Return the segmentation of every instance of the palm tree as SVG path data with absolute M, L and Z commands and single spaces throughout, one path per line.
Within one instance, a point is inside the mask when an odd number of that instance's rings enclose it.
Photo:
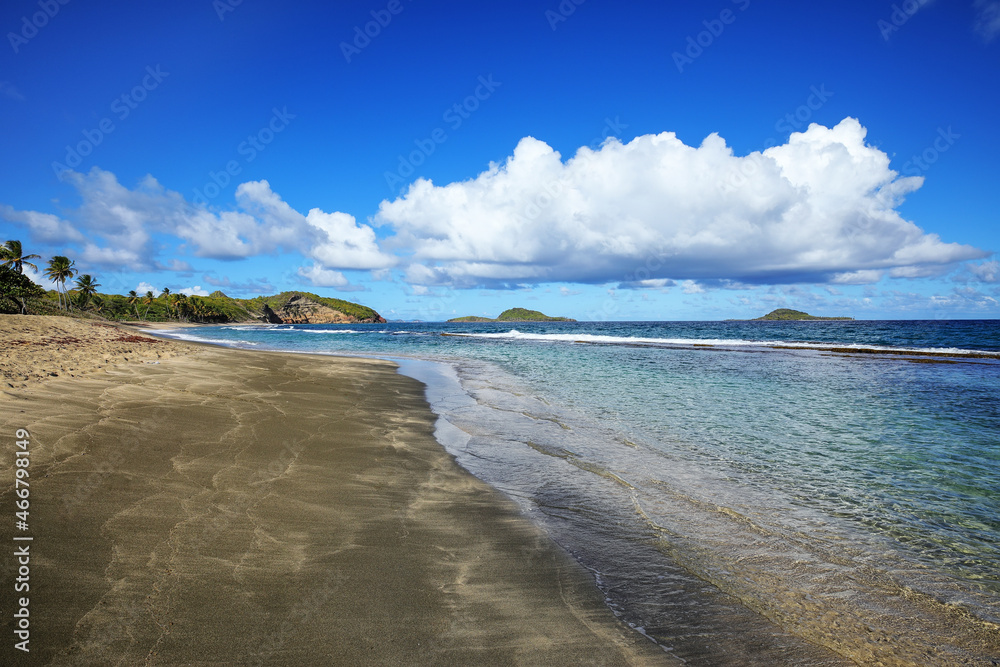
M 96 294 L 96 288 L 101 286 L 96 282 L 90 274 L 82 274 L 76 281 L 76 286 L 80 293 L 80 301 L 81 307 L 86 307 L 92 295 Z
M 190 313 L 195 320 L 199 320 L 203 312 L 203 307 L 200 300 L 197 297 L 193 296 L 188 300 L 188 309 Z
M 169 301 L 169 296 L 171 292 L 170 291 L 168 287 L 164 287 L 162 291 L 161 292 L 160 297 L 164 298 L 165 300 Z
M 18 240 L 9 240 L 2 246 L 0 246 L 0 258 L 3 266 L 10 266 L 16 270 L 19 274 L 23 273 L 23 266 L 26 265 L 36 271 L 39 270 L 37 266 L 29 260 L 41 257 L 36 254 L 24 255 L 21 242 Z
M 64 308 L 63 301 L 64 294 L 67 309 L 69 305 L 69 299 L 66 293 L 65 284 L 66 280 L 72 278 L 77 272 L 74 267 L 75 261 L 71 260 L 64 256 L 54 256 L 49 262 L 49 264 L 44 273 L 45 276 L 57 284 L 57 292 L 60 297 L 59 305 Z
M 188 304 L 188 296 L 182 293 L 176 293 L 173 300 L 175 313 L 178 319 L 182 319 L 187 310 Z
M 135 290 L 130 290 L 127 295 L 127 301 L 128 305 L 132 305 L 135 311 L 136 317 L 138 319 L 140 318 L 137 307 L 137 305 L 140 300 L 140 298 Z
M 197 321 L 202 322 L 218 317 L 218 312 L 209 304 L 202 299 L 194 297 L 190 297 L 189 301 L 191 313 Z
M 148 311 L 151 304 L 154 302 L 155 298 L 151 290 L 146 292 L 142 299 L 143 302 L 146 306 L 142 320 L 145 320 L 148 315 Z

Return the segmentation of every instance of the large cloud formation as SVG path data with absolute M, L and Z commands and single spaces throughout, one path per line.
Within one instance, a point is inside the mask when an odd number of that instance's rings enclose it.
M 665 280 L 718 280 L 745 284 L 814 282 L 856 283 L 877 281 L 886 271 L 905 278 L 938 273 L 957 262 L 989 254 L 969 246 L 943 242 L 936 234 L 927 234 L 896 211 L 905 196 L 922 186 L 922 177 L 902 177 L 890 168 L 888 155 L 865 143 L 866 129 L 850 117 L 831 129 L 813 123 L 805 132 L 792 134 L 787 143 L 740 158 L 714 133 L 697 148 L 685 145 L 672 133 L 639 136 L 625 145 L 612 137 L 596 150 L 582 148 L 567 162 L 545 143 L 529 137 L 520 141 L 512 156 L 471 180 L 439 186 L 421 178 L 400 199 L 382 202 L 373 223 L 390 226 L 397 232 L 390 244 L 413 252 L 406 279 L 421 285 L 498 286 L 555 281 L 663 285 Z
M 132 190 L 121 185 L 113 173 L 99 169 L 63 175 L 81 196 L 81 205 L 64 217 L 0 205 L 0 216 L 30 229 L 33 240 L 79 248 L 73 255 L 82 266 L 131 270 L 191 271 L 190 258 L 240 259 L 293 252 L 306 259 L 295 275 L 313 285 L 353 290 L 342 270 L 371 270 L 384 277 L 389 269 L 401 269 L 410 285 L 423 290 L 435 285 L 501 287 L 549 282 L 570 282 L 656 288 L 680 282 L 688 292 L 705 284 L 742 285 L 812 283 L 861 284 L 878 282 L 885 275 L 907 278 L 941 275 L 963 261 L 986 258 L 989 254 L 971 246 L 945 242 L 901 217 L 897 210 L 905 197 L 923 185 L 922 177 L 900 177 L 884 152 L 865 143 L 866 129 L 850 117 L 832 128 L 814 124 L 782 145 L 738 157 L 716 133 L 696 147 L 684 145 L 673 133 L 639 136 L 625 145 L 613 137 L 596 149 L 583 147 L 567 162 L 546 143 L 530 137 L 521 140 L 510 157 L 470 180 L 439 186 L 421 178 L 395 201 L 383 201 L 369 224 L 360 223 L 350 214 L 313 209 L 304 214 L 292 208 L 264 180 L 239 184 L 229 211 L 192 204 L 148 175 Z M 389 237 L 380 241 L 371 225 L 385 227 Z

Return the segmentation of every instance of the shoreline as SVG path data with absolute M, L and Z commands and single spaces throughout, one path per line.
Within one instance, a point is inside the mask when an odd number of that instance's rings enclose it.
M 880 544 L 868 542 L 866 531 L 833 545 L 823 540 L 830 528 L 823 528 L 806 554 L 797 540 L 776 539 L 771 546 L 739 518 L 752 515 L 757 525 L 775 527 L 772 537 L 803 523 L 767 517 L 783 517 L 790 504 L 761 495 L 752 502 L 740 488 L 714 485 L 707 495 L 685 481 L 685 473 L 643 458 L 646 448 L 615 433 L 588 435 L 588 422 L 551 408 L 545 389 L 498 369 L 478 368 L 456 380 L 462 386 L 452 395 L 433 397 L 436 383 L 424 381 L 432 408 L 458 427 L 435 434 L 461 465 L 506 494 L 538 525 L 596 574 L 614 612 L 687 660 L 723 663 L 739 655 L 743 664 L 843 664 L 852 656 L 861 663 L 879 659 L 887 664 L 950 664 L 948 656 L 976 656 L 968 664 L 980 664 L 994 640 L 966 621 L 973 619 L 955 616 L 950 586 L 939 600 L 936 583 L 907 567 L 892 569 L 902 576 L 902 587 L 853 571 L 841 558 L 841 545 L 862 546 L 851 558 L 873 562 L 873 572 L 887 573 Z M 456 369 L 466 363 L 420 352 L 420 346 L 370 344 L 362 342 L 328 354 L 373 356 L 382 348 Z M 269 345 L 280 339 L 294 348 L 292 333 L 272 340 L 268 335 L 250 335 L 242 345 Z M 940 601 L 925 614 L 916 598 Z M 715 479 L 703 469 L 693 471 L 690 480 Z M 781 363 L 800 356 L 780 353 L 769 357 Z M 325 347 L 310 343 L 316 337 L 300 336 L 304 348 Z M 636 488 L 640 489 L 642 508 L 636 520 Z M 810 363 L 829 355 L 802 355 Z M 492 363 L 473 355 L 473 366 Z M 639 558 L 637 544 L 650 545 Z M 663 595 L 664 580 L 670 580 L 669 594 Z M 705 580 L 718 589 L 708 595 Z M 660 539 L 661 530 L 676 539 Z M 912 642 L 906 632 L 918 628 Z M 618 443 L 631 449 L 617 451 Z M 697 633 L 678 629 L 696 627 Z
M 389 662 L 579 664 L 673 664 L 670 655 L 617 620 L 605 604 L 591 575 L 518 511 L 511 501 L 461 468 L 433 436 L 435 420 L 419 384 L 386 361 L 252 351 L 183 342 L 135 343 L 116 341 L 115 326 L 85 369 L 80 347 L 73 373 L 27 380 L 2 394 L 4 432 L 30 430 L 32 570 L 31 590 L 32 660 L 58 664 L 119 661 L 164 664 L 190 661 L 289 664 Z M 5 460 L 3 506 L 14 508 L 12 457 Z M 10 333 L 10 321 L 0 321 L 5 338 L 24 334 L 24 320 L 12 315 L 21 332 Z M 34 347 L 54 358 L 66 355 L 52 343 Z M 134 346 L 129 353 L 107 351 L 117 344 Z M 13 619 L 7 614 L 2 625 L 10 637 Z M 6 641 L 0 655 L 13 652 Z

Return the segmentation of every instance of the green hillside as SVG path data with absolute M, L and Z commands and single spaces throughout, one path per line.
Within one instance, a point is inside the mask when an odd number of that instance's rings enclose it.
M 449 319 L 448 322 L 530 322 L 534 321 L 547 322 L 573 322 L 577 321 L 570 318 L 547 316 L 539 311 L 520 308 L 512 308 L 504 311 L 495 319 L 478 316 L 466 316 L 457 318 Z
M 539 311 L 520 308 L 514 308 L 503 311 L 498 317 L 496 321 L 576 321 L 571 319 L 563 317 L 553 317 L 545 315 Z
M 372 319 L 380 317 L 376 311 L 363 305 L 334 298 L 322 297 L 312 293 L 297 291 L 288 291 L 272 296 L 261 296 L 245 300 L 239 300 L 248 309 L 258 313 L 262 311 L 265 304 L 273 310 L 279 309 L 294 296 L 299 295 L 306 297 L 320 304 L 357 318 L 361 320 L 366 319 Z
M 836 320 L 854 320 L 850 317 L 824 317 L 814 316 L 804 312 L 795 310 L 782 308 L 783 309 L 777 309 L 760 318 L 755 318 L 755 321 L 807 321 L 821 320 L 825 321 Z
M 287 303 L 291 297 L 299 295 L 360 320 L 380 318 L 379 314 L 369 307 L 335 298 L 322 297 L 308 292 L 286 292 L 271 296 L 261 296 L 248 299 L 233 298 L 218 290 L 207 296 L 192 296 L 176 293 L 157 296 L 145 295 L 126 296 L 96 292 L 86 296 L 71 288 L 67 290 L 70 306 L 68 310 L 60 306 L 60 298 L 56 291 L 42 289 L 24 276 L 6 268 L 0 268 L 0 313 L 16 314 L 26 310 L 26 314 L 45 315 L 56 315 L 124 321 L 145 321 L 154 322 L 177 321 L 204 323 L 256 322 L 262 319 L 265 304 L 275 311 Z

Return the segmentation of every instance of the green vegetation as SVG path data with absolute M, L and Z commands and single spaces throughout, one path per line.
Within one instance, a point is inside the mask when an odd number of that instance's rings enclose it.
M 569 318 L 548 316 L 538 311 L 521 308 L 514 308 L 503 311 L 498 317 L 496 321 L 576 321 Z
M 86 308 L 90 303 L 92 298 L 98 298 L 96 289 L 101 285 L 94 280 L 93 275 L 87 274 L 83 274 L 76 280 L 76 284 L 78 295 L 78 302 L 81 308 Z M 103 302 L 102 298 L 99 302 Z
M 19 240 L 7 240 L 0 248 L 0 266 L 13 269 L 19 274 L 23 274 L 23 266 L 27 266 L 37 272 L 38 267 L 28 260 L 40 258 L 37 254 L 24 255 L 22 245 Z
M 199 323 L 224 323 L 261 321 L 264 304 L 273 304 L 272 309 L 277 309 L 297 293 L 342 312 L 360 318 L 379 318 L 377 312 L 367 307 L 336 299 L 329 299 L 305 293 L 289 292 L 280 295 L 240 299 L 230 297 L 221 292 L 215 292 L 208 296 L 191 296 L 181 293 L 169 293 L 156 296 L 150 291 L 141 296 L 133 290 L 128 295 L 104 294 L 96 292 L 98 285 L 92 276 L 81 288 L 68 290 L 65 295 L 60 291 L 53 290 L 45 291 L 27 278 L 9 269 L 0 268 L 0 313 L 65 314 L 63 301 L 71 306 L 73 315 L 85 317 L 94 316 L 110 320 L 159 322 L 176 321 Z M 84 275 L 77 280 L 78 285 L 88 276 Z M 20 303 L 22 297 L 25 301 L 23 309 Z
M 19 314 L 24 314 L 28 312 L 27 303 L 29 299 L 36 299 L 44 297 L 47 293 L 42 288 L 34 283 L 26 276 L 4 265 L 0 270 L 0 313 Z
M 760 318 L 755 318 L 755 321 L 787 321 L 794 320 L 799 321 L 806 320 L 813 321 L 820 320 L 824 321 L 839 320 L 854 320 L 850 317 L 820 317 L 811 315 L 804 312 L 795 310 L 781 308 L 783 309 L 777 309 Z
M 361 320 L 379 318 L 380 316 L 375 310 L 359 304 L 334 298 L 322 297 L 312 293 L 295 291 L 288 291 L 272 296 L 263 296 L 245 300 L 238 300 L 248 309 L 255 312 L 261 312 L 265 304 L 274 311 L 284 306 L 293 296 L 300 295 L 330 308 Z M 236 302 L 235 298 L 230 300 Z
M 49 264 L 44 273 L 45 276 L 57 284 L 57 292 L 59 296 L 59 304 L 61 308 L 68 308 L 70 304 L 66 290 L 65 284 L 67 280 L 73 277 L 77 272 L 74 266 L 75 262 L 64 256 L 54 256 L 49 262 Z
M 538 321 L 553 322 L 557 321 L 562 322 L 572 322 L 577 321 L 570 318 L 547 316 L 539 311 L 520 308 L 512 308 L 502 312 L 496 319 L 492 319 L 478 316 L 468 316 L 450 319 L 447 322 L 525 322 Z
M 207 323 L 248 322 L 262 321 L 266 306 L 276 312 L 297 295 L 360 320 L 381 320 L 375 310 L 359 304 L 305 292 L 284 292 L 278 295 L 241 299 L 231 298 L 219 290 L 205 297 L 172 292 L 166 287 L 157 297 L 151 290 L 142 295 L 133 290 L 126 295 L 102 294 L 96 291 L 101 286 L 95 275 L 83 274 L 76 279 L 73 289 L 66 284 L 78 274 L 73 260 L 63 256 L 52 257 L 44 270 L 44 275 L 56 283 L 56 289 L 46 291 L 23 274 L 23 266 L 38 270 L 37 266 L 29 261 L 40 256 L 25 253 L 19 241 L 11 240 L 0 246 L 0 313 L 48 315 L 66 314 L 70 310 L 75 317 L 116 320 L 171 321 Z

